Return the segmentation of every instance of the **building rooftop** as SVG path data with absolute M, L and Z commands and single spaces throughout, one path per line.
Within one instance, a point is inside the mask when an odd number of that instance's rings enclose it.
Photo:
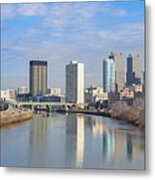
M 31 60 L 30 63 L 30 65 L 34 66 L 32 65 L 38 65 L 47 66 L 47 61 L 41 60 Z
M 74 60 L 70 61 L 70 64 L 77 64 L 79 62 L 77 60 Z

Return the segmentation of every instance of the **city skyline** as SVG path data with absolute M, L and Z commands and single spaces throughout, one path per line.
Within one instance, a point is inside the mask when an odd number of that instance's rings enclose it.
M 1 62 L 2 70 L 1 74 L 2 84 L 2 89 L 9 88 L 15 88 L 23 85 L 28 86 L 29 81 L 28 70 L 28 64 L 30 59 L 39 59 L 47 60 L 49 65 L 49 71 L 48 75 L 49 79 L 48 83 L 48 87 L 60 87 L 64 92 L 65 88 L 65 65 L 71 60 L 76 59 L 86 65 L 85 70 L 86 87 L 93 85 L 102 86 L 102 60 L 108 57 L 110 52 L 122 52 L 125 58 L 125 62 L 127 54 L 140 54 L 142 70 L 144 67 L 144 54 L 143 50 L 144 46 L 144 16 L 143 12 L 144 4 L 143 0 L 136 2 L 111 2 L 93 2 L 87 3 L 83 2 L 79 3 L 42 3 L 28 4 L 2 5 L 2 50 Z M 74 12 L 66 12 L 66 7 L 68 10 L 74 9 Z M 135 7 L 136 13 L 134 10 Z

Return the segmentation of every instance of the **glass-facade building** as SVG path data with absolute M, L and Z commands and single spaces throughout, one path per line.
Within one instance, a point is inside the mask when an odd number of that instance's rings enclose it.
M 109 93 L 110 92 L 115 92 L 115 64 L 113 60 L 114 59 L 109 59 L 111 58 L 104 60 L 103 61 L 103 85 L 104 91 Z

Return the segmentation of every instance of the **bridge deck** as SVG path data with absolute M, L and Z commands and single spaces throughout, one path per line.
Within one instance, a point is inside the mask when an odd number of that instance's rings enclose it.
M 40 106 L 47 106 L 45 105 L 54 106 L 64 106 L 62 105 L 66 106 L 81 105 L 88 105 L 86 104 L 80 104 L 82 103 L 78 104 L 74 103 L 58 102 L 5 102 L 5 104 L 16 105 L 20 105 L 18 106 L 25 105 Z

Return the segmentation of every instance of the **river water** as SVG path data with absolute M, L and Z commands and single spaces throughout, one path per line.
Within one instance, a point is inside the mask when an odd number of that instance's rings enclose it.
M 111 169 L 144 169 L 144 132 L 141 130 L 131 125 L 122 124 L 118 121 L 105 117 L 81 114 L 66 114 L 52 113 L 48 114 L 44 112 L 37 114 L 35 114 L 33 119 L 25 122 L 1 129 L 1 166 L 43 167 L 66 168 L 88 168 Z

